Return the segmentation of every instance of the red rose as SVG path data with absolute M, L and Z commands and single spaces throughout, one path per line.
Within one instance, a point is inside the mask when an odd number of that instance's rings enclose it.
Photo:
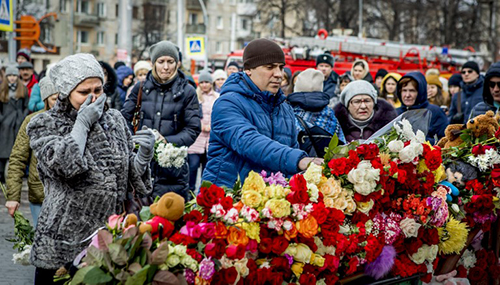
M 287 258 L 283 257 L 276 257 L 272 259 L 270 263 L 273 266 L 273 270 L 284 270 L 290 268 L 289 262 Z
M 457 276 L 455 277 L 462 278 L 467 278 L 467 270 L 463 265 L 459 265 L 457 268 Z
M 298 191 L 300 190 L 307 191 L 307 182 L 303 176 L 302 174 L 296 174 L 290 179 L 289 184 L 291 188 L 292 191 Z
M 296 190 L 298 191 L 294 191 L 288 194 L 286 198 L 290 203 L 295 204 L 308 204 L 309 202 L 309 195 L 307 191 L 308 190 Z
M 199 263 L 202 261 L 203 257 L 200 253 L 197 252 L 196 249 L 192 248 L 188 248 L 186 252 L 194 259 Z
M 349 150 L 348 154 L 347 165 L 345 171 L 346 175 L 348 173 L 359 164 L 360 160 L 361 161 L 357 154 L 354 150 Z
M 328 285 L 333 285 L 337 284 L 337 283 L 339 279 L 340 278 L 336 275 L 334 274 L 330 274 L 325 276 L 325 283 Z
M 488 267 L 488 271 L 490 272 L 492 279 L 496 280 L 500 279 L 500 266 L 498 265 L 491 265 Z
M 472 154 L 477 155 L 475 156 L 485 154 L 485 147 L 484 149 L 483 145 L 479 144 L 475 146 L 472 149 Z
M 357 257 L 355 256 L 349 260 L 348 267 L 348 271 L 347 269 L 346 275 L 348 275 L 352 274 L 357 271 L 357 267 L 359 263 L 359 261 Z
M 232 244 L 228 246 L 227 247 L 225 252 L 228 258 L 232 259 L 236 259 L 238 247 L 237 245 Z
M 268 279 L 267 279 L 270 285 L 282 285 L 283 281 L 284 281 L 284 277 L 282 273 L 283 272 L 274 272 L 269 274 Z
M 222 206 L 226 211 L 232 208 L 233 206 L 233 201 L 232 197 L 227 196 L 220 199 L 220 203 Z
M 188 236 L 178 233 L 176 233 L 170 237 L 169 240 L 176 244 L 182 244 L 188 246 L 186 245 L 192 244 L 197 242 L 192 238 Z
M 406 245 L 406 250 L 408 254 L 410 256 L 417 252 L 419 248 L 423 245 L 423 241 L 419 239 L 415 238 L 410 238 L 412 239 L 407 239 L 405 243 Z
M 383 244 L 379 243 L 378 238 L 374 237 L 373 235 L 369 235 L 367 239 L 367 243 L 365 247 L 366 255 L 365 259 L 369 262 L 373 262 L 380 254 L 381 253 L 383 248 Z
M 299 279 L 299 283 L 302 285 L 312 285 L 316 284 L 316 278 L 313 274 L 307 273 L 303 274 L 302 273 Z
M 331 170 L 331 173 L 336 176 L 338 176 L 346 174 L 347 160 L 347 158 L 343 157 L 341 158 L 329 160 L 328 166 Z
M 431 245 L 435 245 L 439 244 L 440 240 L 439 239 L 439 234 L 437 229 L 435 228 L 431 228 L 427 229 L 423 227 L 420 227 L 417 238 L 422 240 L 425 244 Z
M 262 240 L 261 238 L 261 243 L 259 245 L 259 251 L 264 254 L 268 254 L 271 252 L 272 248 L 272 246 L 273 242 L 271 238 L 263 238 Z
M 319 225 L 323 224 L 326 220 L 328 216 L 329 212 L 329 211 L 325 206 L 323 202 L 319 202 L 321 203 L 314 204 L 313 209 L 312 215 L 316 220 Z
M 249 284 L 248 285 L 258 284 L 258 274 L 256 270 L 250 270 L 250 271 L 249 275 L 245 278 L 244 283 L 245 285 Z
M 476 267 L 482 268 L 486 268 L 488 264 L 486 259 L 484 258 L 482 259 L 477 259 L 476 263 L 475 264 Z
M 185 222 L 189 222 L 190 221 L 196 224 L 197 224 L 201 221 L 202 217 L 202 214 L 197 210 L 192 210 L 192 211 L 184 215 L 183 218 Z
M 288 240 L 283 236 L 279 236 L 272 241 L 272 246 L 271 251 L 278 255 L 282 254 L 287 248 L 288 248 L 289 244 Z
M 487 273 L 481 268 L 477 266 L 474 267 L 469 270 L 468 280 L 469 279 L 474 284 L 484 280 L 487 279 Z
M 226 284 L 232 284 L 235 282 L 238 275 L 238 274 L 237 270 L 233 267 L 230 267 L 226 269 L 222 269 L 221 272 L 223 276 L 223 278 Z
M 255 261 L 255 260 L 252 259 L 248 259 L 247 264 L 247 266 L 250 272 L 252 272 L 256 271 L 258 267 Z
M 335 273 L 336 272 L 338 268 L 340 263 L 340 259 L 339 257 L 327 254 L 325 255 L 324 256 L 325 260 L 325 264 L 326 268 L 327 269 L 333 273 Z
M 215 257 L 216 253 L 216 244 L 214 243 L 207 243 L 205 247 L 205 254 L 209 257 Z

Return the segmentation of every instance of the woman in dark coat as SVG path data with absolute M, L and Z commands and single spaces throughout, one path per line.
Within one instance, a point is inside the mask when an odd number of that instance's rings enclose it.
M 179 53 L 177 47 L 169 41 L 162 41 L 150 47 L 150 53 L 153 64 L 153 68 L 148 74 L 145 81 L 142 85 L 142 97 L 139 127 L 146 126 L 157 130 L 167 142 L 180 146 L 191 146 L 201 132 L 200 109 L 195 89 L 191 86 L 183 73 L 178 70 Z M 189 173 L 187 162 L 179 169 L 162 168 L 154 161 L 152 167 L 152 176 L 154 177 L 153 196 L 160 196 L 167 192 L 174 192 L 184 197 L 186 201 L 190 200 L 189 193 Z M 140 84 L 136 84 L 123 107 L 122 114 L 129 123 L 132 121 L 136 107 Z
M 346 139 L 349 142 L 356 140 L 363 140 L 367 139 L 374 133 L 398 116 L 391 104 L 382 99 L 377 98 L 377 92 L 371 83 L 363 80 L 357 80 L 348 84 L 342 92 L 340 98 L 341 104 L 337 104 L 334 109 L 336 117 L 340 123 Z
M 52 284 L 54 275 L 57 269 L 74 259 L 89 243 L 84 241 L 104 224 L 110 215 L 123 212 L 122 206 L 127 194 L 134 190 L 143 195 L 151 194 L 151 180 L 149 165 L 154 153 L 154 133 L 149 130 L 143 130 L 132 136 L 123 117 L 118 110 L 106 108 L 106 96 L 103 92 L 103 70 L 92 54 L 76 54 L 64 58 L 52 68 L 49 75 L 56 88 L 60 92 L 58 100 L 53 108 L 34 117 L 27 126 L 27 133 L 30 138 L 30 145 L 38 159 L 39 176 L 44 186 L 45 197 L 39 217 L 30 258 L 31 263 L 36 266 L 35 284 Z M 134 152 L 135 144 L 139 145 L 138 153 Z
M 99 63 L 103 69 L 104 75 L 104 92 L 107 97 L 107 103 L 109 107 L 114 109 L 121 110 L 123 104 L 120 98 L 120 95 L 117 88 L 118 79 L 115 70 L 107 63 L 99 60 Z
M 6 70 L 6 77 L 0 86 L 0 168 L 0 182 L 4 182 L 4 171 L 19 129 L 24 119 L 29 114 L 28 103 L 29 105 L 28 90 L 24 85 L 19 78 L 19 70 L 15 67 L 8 67 Z

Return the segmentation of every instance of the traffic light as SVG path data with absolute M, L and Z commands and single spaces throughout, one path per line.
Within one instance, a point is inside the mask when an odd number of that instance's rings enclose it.
M 17 25 L 15 31 L 18 35 L 14 39 L 20 41 L 20 48 L 26 48 L 30 49 L 32 45 L 38 42 L 40 34 L 40 27 L 38 22 L 34 16 L 28 15 L 24 15 L 20 17 L 20 19 L 15 21 L 16 25 Z

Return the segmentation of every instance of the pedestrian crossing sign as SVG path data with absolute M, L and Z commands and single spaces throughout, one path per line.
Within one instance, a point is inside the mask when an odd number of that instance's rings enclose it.
M 0 0 L 0 30 L 3 31 L 13 31 L 13 17 L 12 4 L 12 0 Z
M 204 38 L 202 37 L 189 37 L 186 39 L 187 43 L 186 45 L 188 48 L 187 54 L 189 57 L 196 56 L 204 56 L 205 54 L 205 47 Z

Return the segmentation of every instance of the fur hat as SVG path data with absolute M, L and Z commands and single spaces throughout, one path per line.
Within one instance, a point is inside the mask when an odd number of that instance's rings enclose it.
M 104 84 L 104 74 L 101 66 L 92 54 L 80 53 L 79 54 L 71 55 L 66 57 L 60 61 L 51 69 L 49 77 L 58 91 L 60 92 L 60 97 L 65 98 L 83 81 L 89 78 L 99 78 Z
M 340 101 L 344 106 L 348 107 L 350 100 L 354 97 L 358 95 L 367 95 L 373 98 L 375 105 L 377 102 L 377 92 L 371 83 L 367 81 L 363 80 L 356 80 L 351 82 L 345 87 L 340 96 Z
M 147 69 L 145 70 L 150 71 L 152 68 L 151 64 L 147 61 L 146 61 L 140 60 L 142 61 L 138 61 L 134 66 L 134 74 L 137 76 L 138 71 L 143 69 Z
M 283 51 L 279 45 L 274 42 L 267 39 L 262 38 L 253 40 L 245 47 L 243 54 L 243 59 L 244 69 L 246 70 L 258 67 L 259 66 L 275 63 L 281 63 L 285 64 L 285 56 Z
M 58 93 L 57 89 L 56 88 L 50 79 L 51 78 L 45 77 L 40 80 L 39 84 L 41 96 L 42 101 L 43 101 L 52 95 Z
M 172 57 L 175 61 L 177 64 L 179 61 L 179 50 L 177 46 L 171 42 L 166 40 L 157 43 L 151 46 L 149 50 L 152 62 L 154 64 L 159 57 L 164 56 L 168 56 Z
M 220 69 L 218 69 L 212 74 L 212 78 L 214 82 L 215 81 L 218 79 L 222 78 L 227 79 L 227 73 Z
M 199 83 L 203 82 L 207 82 L 211 83 L 213 82 L 212 75 L 206 70 L 202 70 L 199 75 L 198 80 Z
M 19 70 L 16 66 L 12 65 L 8 65 L 6 69 L 5 76 L 10 75 L 14 75 L 19 76 Z
M 323 72 L 310 68 L 303 71 L 297 76 L 297 80 L 294 86 L 293 92 L 323 92 L 323 87 L 324 77 Z
M 325 63 L 330 65 L 333 69 L 335 63 L 334 59 L 332 55 L 327 53 L 323 53 L 325 54 L 318 55 L 316 59 L 316 67 L 321 63 Z

